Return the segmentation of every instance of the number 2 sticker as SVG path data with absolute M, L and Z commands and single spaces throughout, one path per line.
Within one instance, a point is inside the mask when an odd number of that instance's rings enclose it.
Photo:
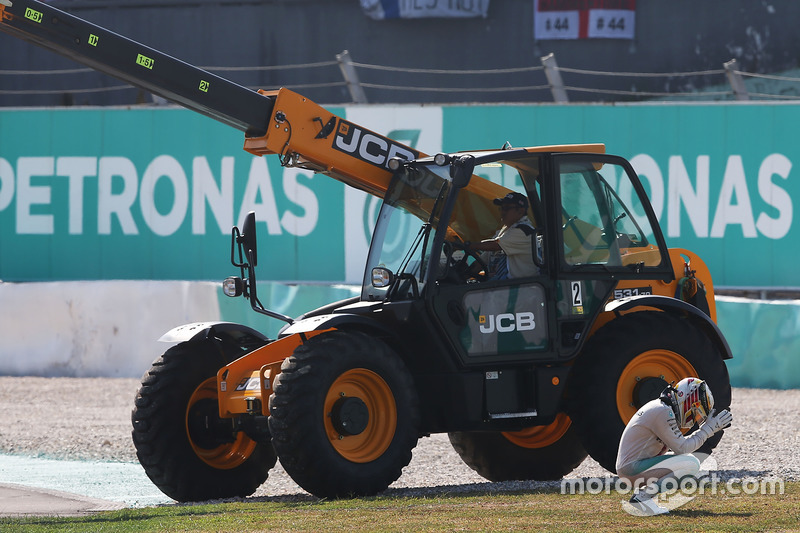
M 572 302 L 572 306 L 583 306 L 582 295 L 582 286 L 581 282 L 577 281 L 571 282 Z
M 578 314 L 583 314 L 583 303 L 582 286 L 582 282 L 578 281 L 572 281 L 571 284 L 571 293 L 572 305 L 573 313 Z

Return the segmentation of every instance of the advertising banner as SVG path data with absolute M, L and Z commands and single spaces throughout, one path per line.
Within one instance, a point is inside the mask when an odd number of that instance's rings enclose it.
M 401 18 L 411 19 L 418 18 L 457 18 L 486 17 L 490 0 L 360 0 L 363 12 L 369 17 L 377 20 Z
M 794 225 L 794 204 L 800 201 L 800 183 L 797 165 L 800 161 L 800 149 L 793 139 L 794 124 L 800 117 L 800 106 L 784 104 L 758 104 L 656 105 L 512 106 L 467 108 L 449 107 L 444 109 L 445 151 L 468 147 L 497 146 L 506 140 L 516 147 L 524 146 L 598 142 L 605 143 L 607 152 L 626 157 L 643 180 L 669 246 L 690 249 L 699 254 L 709 266 L 716 285 L 744 287 L 800 287 L 795 265 L 800 258 L 800 229 Z M 491 125 L 478 128 L 464 128 L 464 124 Z M 509 180 L 514 176 L 496 176 L 497 180 Z
M 300 169 L 282 167 L 276 157 L 256 157 L 242 151 L 242 133 L 184 109 L 100 109 L 0 110 L 0 281 L 31 281 L 110 279 L 155 279 L 218 280 L 235 273 L 230 263 L 231 230 L 250 211 L 256 211 L 260 241 L 259 265 L 263 279 L 361 283 L 372 226 L 380 206 L 379 200 L 327 177 Z M 332 109 L 336 113 L 414 147 L 418 143 L 439 151 L 441 140 L 441 109 Z
M 230 231 L 251 209 L 258 214 L 260 280 L 361 284 L 367 248 L 380 201 L 325 176 L 280 166 L 277 157 L 253 157 L 242 150 L 242 133 L 183 109 L 96 109 L 0 110 L 0 281 L 38 281 L 138 279 L 145 280 L 218 280 L 235 273 L 230 263 Z M 800 231 L 794 224 L 794 204 L 800 201 L 800 181 L 797 177 L 800 149 L 791 135 L 800 118 L 800 106 L 789 104 L 730 104 L 694 105 L 379 106 L 358 106 L 330 109 L 344 118 L 428 153 L 500 147 L 508 140 L 515 147 L 554 144 L 605 142 L 608 152 L 629 158 L 645 184 L 669 245 L 695 251 L 706 261 L 718 286 L 755 287 L 800 287 L 795 267 L 800 258 Z M 499 183 L 513 184 L 518 177 L 499 168 L 478 170 Z
M 534 19 L 534 40 L 603 38 L 610 39 L 635 39 L 635 12 L 636 0 L 535 0 Z

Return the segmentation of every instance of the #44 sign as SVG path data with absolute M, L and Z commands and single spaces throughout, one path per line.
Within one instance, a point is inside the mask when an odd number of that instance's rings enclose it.
M 624 39 L 634 39 L 636 0 L 535 0 L 534 19 L 534 36 L 535 40 L 601 38 Z

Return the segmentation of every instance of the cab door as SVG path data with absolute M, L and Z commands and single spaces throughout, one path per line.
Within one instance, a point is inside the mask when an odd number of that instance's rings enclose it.
M 493 363 L 504 363 L 532 359 L 540 360 L 552 358 L 554 353 L 550 328 L 555 308 L 552 304 L 552 284 L 544 277 L 534 277 L 522 280 L 497 281 L 440 287 L 433 299 L 434 312 L 460 356 L 462 363 L 467 365 Z
M 479 241 L 492 238 L 500 228 L 500 208 L 485 191 L 491 190 L 491 196 L 503 196 L 512 191 L 523 194 L 529 199 L 524 231 L 518 228 L 512 230 L 524 234 L 530 243 L 527 252 L 539 267 L 522 278 L 495 280 L 477 275 L 470 279 L 439 279 L 429 301 L 434 315 L 439 321 L 463 364 L 468 366 L 549 360 L 557 357 L 557 346 L 553 342 L 556 306 L 556 287 L 543 256 L 542 230 L 546 215 L 541 202 L 542 167 L 545 156 L 522 151 L 511 159 L 495 161 L 475 168 L 475 174 L 468 186 L 460 190 L 447 217 L 447 230 L 440 230 L 440 234 L 457 233 L 463 241 Z M 502 168 L 502 174 L 494 174 L 492 188 L 480 176 Z M 492 262 L 485 252 L 483 268 Z
M 551 212 L 548 238 L 555 244 L 549 256 L 553 270 L 558 274 L 556 283 L 558 296 L 557 320 L 563 355 L 575 354 L 596 317 L 620 280 L 632 280 L 638 294 L 649 294 L 654 283 L 671 278 L 673 274 L 667 248 L 645 190 L 629 163 L 620 157 L 597 154 L 553 154 L 551 179 L 547 189 L 549 204 L 560 206 L 560 212 Z

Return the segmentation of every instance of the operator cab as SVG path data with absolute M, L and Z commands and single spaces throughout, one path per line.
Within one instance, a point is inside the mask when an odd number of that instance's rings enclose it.
M 447 154 L 412 161 L 394 160 L 395 173 L 376 222 L 362 290 L 362 301 L 396 302 L 425 300 L 459 349 L 464 362 L 513 360 L 539 354 L 545 359 L 574 355 L 593 320 L 620 280 L 673 279 L 672 266 L 646 192 L 629 163 L 622 158 L 598 153 L 602 145 L 584 145 L 560 149 L 540 148 Z M 486 256 L 471 251 L 468 243 L 491 239 L 501 226 L 497 200 L 512 192 L 523 193 L 528 200 L 527 217 L 532 225 L 529 254 L 538 268 L 528 277 L 496 280 L 486 277 Z
M 523 193 L 528 199 L 527 217 L 532 225 L 530 254 L 541 272 L 614 272 L 623 277 L 631 272 L 667 275 L 671 272 L 665 245 L 660 234 L 654 236 L 654 216 L 637 177 L 625 160 L 604 154 L 532 152 L 528 148 L 490 152 L 443 154 L 410 162 L 396 161 L 397 169 L 376 222 L 362 296 L 365 301 L 417 297 L 429 283 L 470 282 L 486 280 L 471 265 L 482 261 L 480 255 L 470 252 L 469 244 L 491 238 L 501 227 L 497 200 L 512 192 Z

